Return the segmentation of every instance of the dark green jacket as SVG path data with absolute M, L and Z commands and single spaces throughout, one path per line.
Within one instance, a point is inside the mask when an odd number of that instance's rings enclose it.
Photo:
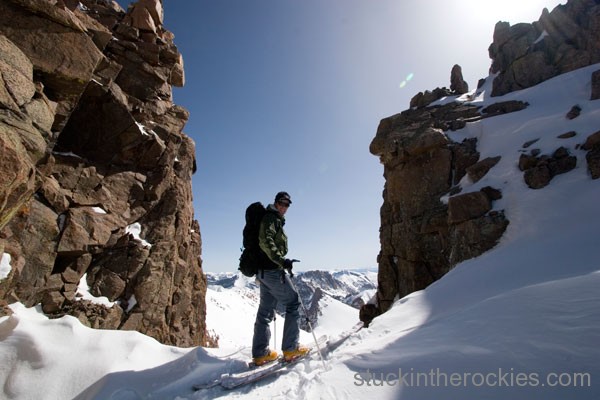
M 259 246 L 272 262 L 272 265 L 263 267 L 265 269 L 274 269 L 278 267 L 283 267 L 285 257 L 288 251 L 287 237 L 283 229 L 285 223 L 285 219 L 271 203 L 267 208 L 267 211 L 261 222 L 259 233 Z

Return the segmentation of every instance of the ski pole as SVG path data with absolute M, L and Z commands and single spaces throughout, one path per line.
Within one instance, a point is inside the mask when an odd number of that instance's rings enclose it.
M 273 349 L 277 349 L 277 338 L 276 317 L 276 310 L 273 310 L 273 314 L 274 332 L 274 345 Z
M 298 295 L 298 297 L 306 318 L 306 321 L 310 329 L 321 361 L 326 370 L 326 365 L 323 358 L 320 347 L 315 334 L 311 323 L 309 319 L 308 313 L 306 308 L 301 297 L 292 280 L 293 274 L 291 268 L 287 270 L 289 275 L 286 275 L 287 279 L 290 284 L 292 288 Z

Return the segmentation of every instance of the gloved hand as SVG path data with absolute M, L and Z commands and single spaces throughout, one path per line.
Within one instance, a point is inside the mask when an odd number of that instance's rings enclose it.
M 300 260 L 294 259 L 285 259 L 284 262 L 284 269 L 287 270 L 293 277 L 292 271 L 294 261 L 295 262 L 300 262 Z

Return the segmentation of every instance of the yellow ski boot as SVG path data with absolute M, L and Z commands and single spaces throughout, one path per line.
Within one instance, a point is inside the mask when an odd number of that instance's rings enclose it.
M 310 352 L 310 348 L 303 346 L 298 346 L 298 348 L 294 350 L 284 351 L 283 352 L 284 359 L 287 363 L 288 362 L 292 361 L 309 353 Z
M 277 352 L 273 350 L 268 350 L 266 355 L 259 357 L 257 357 L 253 358 L 253 364 L 257 366 L 261 366 L 270 362 L 273 361 L 277 360 L 278 356 Z

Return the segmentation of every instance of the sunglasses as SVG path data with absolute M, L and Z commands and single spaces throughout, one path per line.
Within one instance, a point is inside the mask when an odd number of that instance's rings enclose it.
M 289 208 L 290 204 L 291 203 L 285 202 L 280 202 L 282 201 L 278 202 L 278 204 L 284 207 Z

